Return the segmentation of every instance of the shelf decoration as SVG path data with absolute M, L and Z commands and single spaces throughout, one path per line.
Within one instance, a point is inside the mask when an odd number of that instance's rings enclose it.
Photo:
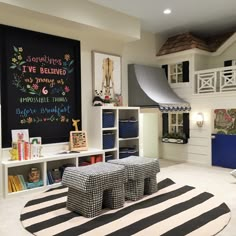
M 103 106 L 104 105 L 104 101 L 101 97 L 102 95 L 102 91 L 98 92 L 96 89 L 93 100 L 93 106 Z
M 78 120 L 72 119 L 72 127 L 73 125 L 75 127 L 75 131 L 79 131 L 78 128 L 78 123 L 80 122 L 79 118 Z
M 37 167 L 33 167 L 31 168 L 30 169 L 28 175 L 28 182 L 26 182 L 27 189 L 35 188 L 38 187 L 43 186 L 43 181 L 40 177 L 41 173 L 40 175 L 40 171 Z
M 9 151 L 11 155 L 11 160 L 25 160 L 30 159 L 30 150 L 29 137 L 29 133 L 28 129 L 19 129 L 17 130 L 11 130 L 12 136 L 12 149 Z
M 31 168 L 30 169 L 30 170 L 28 174 L 28 181 L 31 182 L 38 182 L 40 179 L 40 170 L 38 168 L 34 167 L 33 167 Z
M 87 135 L 85 131 L 79 131 L 78 128 L 78 123 L 81 121 L 79 120 L 72 119 L 72 126 L 76 127 L 75 128 L 75 131 L 70 131 L 70 150 L 73 151 L 83 151 L 88 150 L 87 139 Z
M 70 134 L 70 147 L 71 151 L 83 151 L 88 150 L 87 139 L 87 135 L 85 131 L 71 131 Z

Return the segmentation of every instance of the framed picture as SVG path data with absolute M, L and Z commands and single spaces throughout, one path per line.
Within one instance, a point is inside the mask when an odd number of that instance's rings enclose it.
M 101 52 L 92 51 L 93 63 L 93 80 L 94 96 L 98 96 L 102 98 L 103 99 L 113 101 L 116 95 L 121 95 L 121 57 L 117 55 L 110 54 Z
M 20 141 L 29 142 L 29 130 L 27 129 L 19 129 L 17 130 L 11 130 L 12 136 L 12 142 L 16 142 Z
M 70 147 L 71 151 L 83 151 L 88 150 L 87 139 L 87 135 L 85 131 L 71 131 L 70 134 Z

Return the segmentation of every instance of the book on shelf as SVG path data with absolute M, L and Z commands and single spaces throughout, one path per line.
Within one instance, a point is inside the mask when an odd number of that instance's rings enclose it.
M 22 187 L 22 190 L 26 190 L 27 188 L 23 175 L 17 175 Z
M 12 142 L 12 149 L 10 151 L 11 156 L 11 160 L 26 160 L 30 159 L 30 153 L 31 155 L 30 148 L 31 150 L 29 142 L 21 141 L 17 141 L 19 142 Z
M 47 174 L 46 181 L 46 185 L 50 185 L 48 176 Z
M 32 159 L 36 159 L 40 157 L 41 155 L 41 151 L 42 147 L 41 144 L 31 144 L 30 147 L 30 158 Z
M 31 150 L 30 146 L 31 147 L 30 143 L 28 142 L 24 142 L 24 160 L 26 160 L 30 159 Z
M 49 182 L 50 185 L 54 183 L 54 182 L 51 171 L 47 171 L 47 175 Z
M 26 141 L 19 141 L 15 142 L 12 142 L 12 148 L 10 151 L 11 156 L 11 160 L 26 160 L 39 158 L 41 156 L 41 152 L 42 146 L 41 144 L 32 144 Z
M 90 159 L 90 163 L 92 164 L 96 163 L 96 157 L 95 156 L 91 156 Z
M 103 159 L 102 155 L 97 155 L 96 158 L 96 164 L 98 162 L 102 162 L 103 160 Z
M 12 184 L 8 175 L 8 193 L 14 192 L 12 186 Z
M 18 156 L 18 160 L 24 160 L 24 142 L 17 142 Z
M 12 192 L 17 192 L 18 191 L 16 185 L 16 184 L 12 175 L 9 175 L 8 178 L 9 182 L 11 186 Z
M 19 179 L 17 175 L 13 176 L 14 181 L 17 189 L 17 191 L 19 191 L 23 190 L 23 188 Z

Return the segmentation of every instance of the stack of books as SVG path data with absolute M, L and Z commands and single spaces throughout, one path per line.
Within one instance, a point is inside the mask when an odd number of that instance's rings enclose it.
M 11 160 L 26 160 L 38 158 L 40 157 L 41 148 L 42 146 L 38 144 L 31 144 L 28 142 L 22 141 L 18 141 L 20 142 L 12 142 L 12 149 L 10 150 L 11 156 Z
M 8 178 L 8 191 L 9 193 L 14 192 L 25 190 L 27 189 L 26 183 L 24 179 L 23 175 L 9 175 Z

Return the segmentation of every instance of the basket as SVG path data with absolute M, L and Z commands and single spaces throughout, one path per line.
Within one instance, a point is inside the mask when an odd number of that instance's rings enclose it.
M 138 135 L 138 121 L 136 120 L 119 120 L 119 137 L 122 138 L 128 138 L 137 137 Z
M 106 154 L 105 156 L 105 160 L 106 162 L 110 160 L 113 160 L 114 159 L 112 154 Z
M 103 112 L 103 128 L 115 127 L 114 126 L 115 119 L 114 112 L 110 111 L 108 112 Z
M 125 158 L 131 156 L 138 156 L 138 152 L 135 148 L 127 147 L 123 147 L 119 149 L 119 159 Z
M 115 134 L 113 133 L 103 133 L 103 149 L 109 149 L 114 148 L 115 140 Z

